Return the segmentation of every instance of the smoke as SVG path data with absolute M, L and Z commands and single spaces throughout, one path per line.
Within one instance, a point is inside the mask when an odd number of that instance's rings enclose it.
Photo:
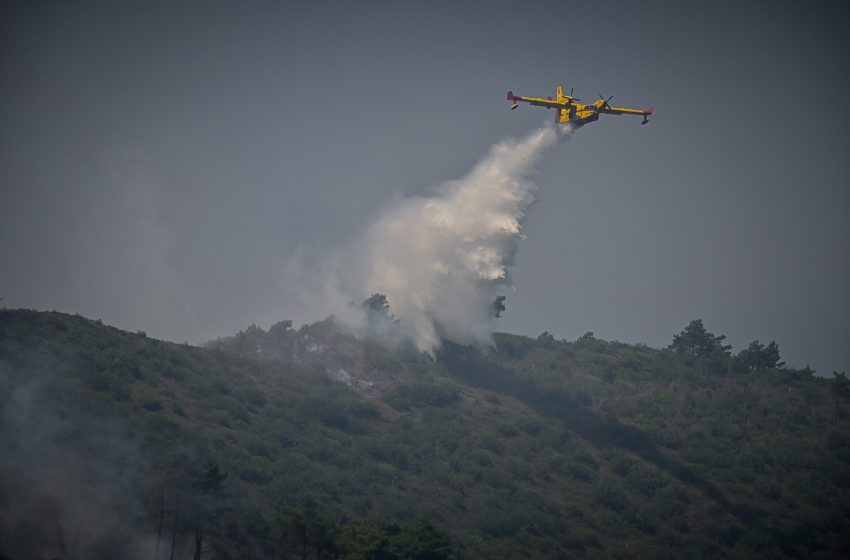
M 66 398 L 60 391 L 33 379 L 41 374 L 28 375 L 21 371 L 14 372 L 0 361 L 0 557 L 21 558 L 125 558 L 129 560 L 153 557 L 154 535 L 139 528 L 144 525 L 141 503 L 136 500 L 143 483 L 133 476 L 143 459 L 116 426 L 105 426 L 103 420 L 82 414 L 71 414 L 56 404 Z
M 355 327 L 363 327 L 366 320 L 357 308 L 348 304 L 376 293 L 385 294 L 402 333 L 419 349 L 433 354 L 444 339 L 463 344 L 491 345 L 494 324 L 493 301 L 507 284 L 527 210 L 535 200 L 536 186 L 530 179 L 536 164 L 547 150 L 568 137 L 573 129 L 548 125 L 519 140 L 505 140 L 496 145 L 464 178 L 437 186 L 430 195 L 407 198 L 388 208 L 350 249 L 322 264 L 323 276 L 328 279 L 319 298 L 323 303 L 334 302 L 336 318 Z M 289 270 L 294 276 L 302 272 L 303 259 Z

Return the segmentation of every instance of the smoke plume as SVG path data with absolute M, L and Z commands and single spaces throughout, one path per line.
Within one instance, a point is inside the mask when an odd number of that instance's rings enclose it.
M 524 138 L 499 142 L 463 179 L 443 183 L 428 195 L 408 198 L 387 209 L 344 256 L 338 256 L 327 265 L 325 276 L 330 282 L 322 296 L 323 301 L 351 302 L 375 293 L 385 294 L 402 332 L 420 350 L 433 353 L 444 339 L 463 344 L 490 345 L 493 328 L 493 301 L 509 280 L 509 268 L 513 263 L 526 211 L 534 201 L 536 186 L 529 178 L 545 151 L 570 134 L 571 129 L 545 125 Z M 355 307 L 338 305 L 334 312 L 342 321 L 361 327 L 364 319 Z
M 27 372 L 9 367 L 0 360 L 0 556 L 18 559 L 55 558 L 70 560 L 116 558 L 131 560 L 153 558 L 154 536 L 142 528 L 151 525 L 143 518 L 142 505 L 136 498 L 149 492 L 137 475 L 142 457 L 117 426 L 84 413 L 66 409 L 61 403 L 77 397 L 64 393 L 59 377 L 42 371 Z

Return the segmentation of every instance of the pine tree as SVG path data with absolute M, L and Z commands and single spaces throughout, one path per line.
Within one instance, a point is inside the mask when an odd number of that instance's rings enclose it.
M 732 345 L 724 345 L 725 335 L 716 336 L 712 333 L 707 331 L 701 319 L 696 319 L 691 321 L 687 327 L 680 333 L 674 336 L 672 344 L 668 348 L 673 351 L 696 357 L 723 356 L 729 356 Z

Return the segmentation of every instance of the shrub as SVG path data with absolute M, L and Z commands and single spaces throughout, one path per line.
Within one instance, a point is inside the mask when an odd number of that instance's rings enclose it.
M 149 398 L 142 401 L 142 406 L 145 410 L 153 412 L 162 410 L 163 406 L 161 402 L 157 399 L 153 398 Z
M 460 393 L 457 387 L 448 383 L 418 382 L 399 386 L 387 393 L 384 397 L 385 402 L 397 410 L 407 410 L 413 407 L 443 407 L 451 405 L 457 402 L 461 399 Z

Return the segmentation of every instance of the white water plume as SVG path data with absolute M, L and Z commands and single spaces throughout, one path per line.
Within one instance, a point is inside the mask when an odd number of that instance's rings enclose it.
M 494 325 L 493 302 L 508 279 L 508 269 L 513 263 L 526 211 L 535 199 L 536 185 L 528 179 L 544 152 L 571 133 L 571 129 L 547 125 L 522 139 L 501 141 L 462 179 L 448 182 L 436 188 L 432 194 L 408 198 L 388 209 L 343 258 L 333 259 L 328 276 L 332 283 L 322 296 L 323 301 L 360 301 L 374 292 L 385 294 L 402 332 L 422 351 L 433 353 L 444 339 L 463 344 L 490 345 Z M 341 319 L 356 326 L 363 318 L 339 305 L 334 313 Z

